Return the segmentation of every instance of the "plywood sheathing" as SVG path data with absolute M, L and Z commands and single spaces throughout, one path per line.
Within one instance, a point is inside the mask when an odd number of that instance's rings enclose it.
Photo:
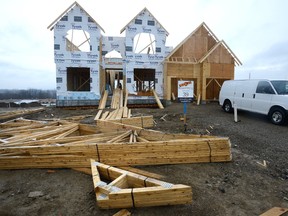
M 192 202 L 192 190 L 190 186 L 176 184 L 176 185 L 137 174 L 101 163 L 91 160 L 91 166 L 94 188 L 96 195 L 97 205 L 102 209 L 121 208 L 144 207 L 153 206 L 172 205 L 183 204 L 188 204 Z M 111 183 L 105 183 L 102 179 L 108 180 Z

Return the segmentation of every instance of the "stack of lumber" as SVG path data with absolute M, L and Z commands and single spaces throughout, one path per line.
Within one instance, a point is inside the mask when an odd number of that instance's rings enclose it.
M 14 118 L 25 115 L 35 113 L 40 112 L 45 110 L 45 108 L 38 108 L 36 109 L 31 109 L 25 110 L 27 109 L 23 110 L 23 109 L 15 111 L 4 113 L 0 114 L 0 120 L 2 120 Z
M 139 165 L 173 164 L 182 163 L 217 162 L 231 161 L 231 145 L 228 138 L 195 135 L 167 134 L 157 131 L 145 129 L 140 127 L 126 125 L 115 122 L 109 122 L 108 128 L 104 125 L 106 129 L 110 128 L 110 131 L 102 132 L 101 127 L 65 122 L 67 121 L 43 122 L 30 121 L 29 125 L 25 125 L 25 119 L 12 122 L 4 123 L 0 124 L 1 129 L 0 134 L 0 169 L 42 168 L 58 168 L 89 167 L 89 159 L 91 158 L 97 161 L 116 166 Z M 121 128 L 110 127 L 112 124 L 124 126 Z M 106 123 L 109 121 L 102 121 Z
M 128 107 L 122 107 L 111 112 L 107 111 L 103 113 L 102 113 L 100 109 L 94 119 L 95 120 L 97 125 L 102 126 L 100 125 L 105 125 L 105 122 L 109 121 L 110 122 L 118 123 L 122 125 L 129 125 L 144 128 L 151 128 L 155 125 L 154 124 L 153 116 L 147 116 L 131 117 L 131 110 L 126 109 L 124 109 Z
M 174 205 L 181 204 L 188 204 L 192 202 L 192 190 L 190 186 L 179 184 L 173 184 L 158 180 L 110 166 L 91 160 L 91 168 L 94 187 L 97 203 L 99 207 L 104 209 L 117 208 L 147 207 L 150 206 Z M 103 181 L 104 178 L 108 182 Z
M 111 108 L 114 109 L 118 109 L 123 107 L 127 107 L 128 93 L 128 91 L 125 92 L 125 98 L 123 92 L 123 90 L 119 88 L 117 88 L 113 90 L 113 93 L 111 101 Z M 105 109 L 108 97 L 108 90 L 105 90 L 102 95 L 101 100 L 100 98 L 98 109 L 100 110 Z
M 94 119 L 95 120 L 100 120 L 98 119 L 105 120 L 112 120 L 126 118 L 130 118 L 131 116 L 131 109 L 128 109 L 128 107 L 123 107 L 116 109 L 112 111 L 107 111 L 99 110 L 96 115 Z

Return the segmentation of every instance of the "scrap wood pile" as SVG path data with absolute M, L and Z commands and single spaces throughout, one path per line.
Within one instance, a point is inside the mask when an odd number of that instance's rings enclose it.
M 130 118 L 130 125 L 123 123 L 125 118 L 110 120 L 97 120 L 97 125 L 86 125 L 62 120 L 54 121 L 39 121 L 23 119 L 18 119 L 0 124 L 0 169 L 50 168 L 91 168 L 97 201 L 100 208 L 113 208 L 140 207 L 158 205 L 166 205 L 190 203 L 192 199 L 192 191 L 190 186 L 180 185 L 174 185 L 137 174 L 110 166 L 122 167 L 137 165 L 175 164 L 184 163 L 215 162 L 231 161 L 231 145 L 228 138 L 201 135 L 171 134 L 142 128 L 147 124 L 143 123 L 144 117 L 134 117 L 137 119 Z

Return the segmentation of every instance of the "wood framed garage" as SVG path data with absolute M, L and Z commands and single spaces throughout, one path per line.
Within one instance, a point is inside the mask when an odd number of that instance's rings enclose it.
M 178 45 L 166 58 L 164 64 L 164 91 L 165 93 L 164 98 L 167 100 L 171 100 L 172 92 L 177 98 L 177 80 L 194 80 L 194 96 L 201 96 L 202 101 L 218 100 L 219 91 L 224 81 L 234 79 L 234 71 L 235 65 L 242 65 L 240 61 L 224 41 L 218 39 L 204 22 L 199 26 Z

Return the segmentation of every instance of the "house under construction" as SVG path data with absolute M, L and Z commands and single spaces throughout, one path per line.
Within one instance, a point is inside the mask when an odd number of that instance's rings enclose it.
M 128 104 L 139 104 L 156 103 L 152 91 L 154 90 L 162 101 L 170 101 L 173 93 L 177 98 L 177 80 L 194 80 L 194 96 L 201 95 L 203 101 L 218 99 L 219 90 L 224 80 L 234 79 L 234 70 L 235 64 L 242 64 L 223 40 L 220 42 L 204 22 L 174 49 L 165 45 L 168 32 L 150 12 L 146 7 L 141 11 L 125 26 L 121 29 L 121 33 L 126 33 L 123 37 L 104 36 L 105 30 L 76 2 L 66 9 L 57 19 L 47 27 L 54 32 L 54 59 L 56 66 L 57 106 L 92 106 L 97 105 L 105 89 L 112 95 L 115 88 L 121 88 L 128 93 Z M 117 58 L 111 54 L 116 52 Z

